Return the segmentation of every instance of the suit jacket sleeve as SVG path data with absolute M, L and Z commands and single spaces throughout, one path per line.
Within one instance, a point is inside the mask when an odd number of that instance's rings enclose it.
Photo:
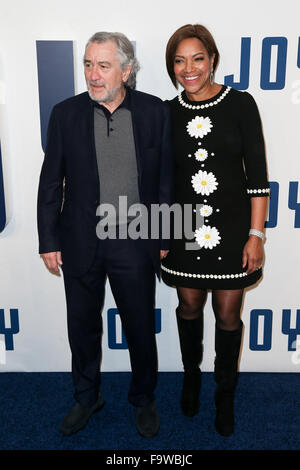
M 59 228 L 59 221 L 63 197 L 64 166 L 63 161 L 63 139 L 61 126 L 59 116 L 59 109 L 55 106 L 52 111 L 49 122 L 46 147 L 43 165 L 42 166 L 39 184 L 37 209 L 38 221 L 39 245 L 39 253 L 46 253 L 56 251 L 60 251 Z
M 170 207 L 174 201 L 174 159 L 171 140 L 171 118 L 169 106 L 167 103 L 163 103 L 163 127 L 161 145 L 161 158 L 160 177 L 159 200 L 159 204 L 168 204 Z M 164 237 L 164 233 L 162 233 L 161 242 L 161 250 L 168 250 L 170 246 L 170 241 L 169 237 Z M 164 222 L 170 224 L 171 220 Z

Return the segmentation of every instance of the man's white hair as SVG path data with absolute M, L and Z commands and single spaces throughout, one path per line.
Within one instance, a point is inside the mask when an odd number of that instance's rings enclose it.
M 94 43 L 104 43 L 110 41 L 114 42 L 116 45 L 120 60 L 121 68 L 123 69 L 128 66 L 132 67 L 131 68 L 130 74 L 125 84 L 131 88 L 135 88 L 136 84 L 136 75 L 140 68 L 139 62 L 134 55 L 134 49 L 131 42 L 129 40 L 124 34 L 117 32 L 97 32 L 90 38 L 86 45 L 86 49 L 89 44 Z

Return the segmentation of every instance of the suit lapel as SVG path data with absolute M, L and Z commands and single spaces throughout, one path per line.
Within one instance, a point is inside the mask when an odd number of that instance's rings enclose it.
M 92 170 L 97 180 L 97 184 L 99 187 L 99 176 L 97 159 L 95 139 L 94 120 L 94 108 L 93 103 L 88 97 L 88 105 L 86 108 L 86 114 L 87 136 L 87 146 L 89 150 L 89 155 L 91 159 L 92 165 Z M 99 199 L 100 197 L 100 187 L 99 189 Z
M 139 179 L 139 185 L 141 185 L 141 181 L 143 170 L 142 150 L 143 146 L 143 129 L 142 125 L 144 118 L 143 110 L 141 109 L 140 102 L 138 98 L 138 94 L 135 91 L 128 88 L 127 90 L 130 94 L 130 100 L 132 120 L 133 132 L 135 144 L 136 157 L 137 163 L 137 167 Z

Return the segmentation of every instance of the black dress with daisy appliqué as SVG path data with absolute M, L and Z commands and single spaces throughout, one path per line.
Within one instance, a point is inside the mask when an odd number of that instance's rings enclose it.
M 242 253 L 249 236 L 251 213 L 251 197 L 269 196 L 269 187 L 267 176 L 264 141 L 259 113 L 253 97 L 247 92 L 238 91 L 230 87 L 222 86 L 220 92 L 210 100 L 195 102 L 188 101 L 185 91 L 169 102 L 173 125 L 173 143 L 175 159 L 175 202 L 181 207 L 185 217 L 175 217 L 175 225 L 169 253 L 162 263 L 162 278 L 167 285 L 207 289 L 239 289 L 252 285 L 262 276 L 262 268 L 247 276 L 247 267 L 242 268 Z

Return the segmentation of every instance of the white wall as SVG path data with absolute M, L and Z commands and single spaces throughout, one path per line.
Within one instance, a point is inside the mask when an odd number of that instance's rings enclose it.
M 6 228 L 0 235 L 0 309 L 4 309 L 6 325 L 9 329 L 9 309 L 19 309 L 20 332 L 13 336 L 14 350 L 3 352 L 4 336 L 0 331 L 0 371 L 70 371 L 70 354 L 67 339 L 64 291 L 62 278 L 49 274 L 39 256 L 36 223 L 36 197 L 39 174 L 43 158 L 40 134 L 36 40 L 74 40 L 76 94 L 85 90 L 82 66 L 83 51 L 87 39 L 98 30 L 121 31 L 136 43 L 136 52 L 142 66 L 138 76 L 138 89 L 157 95 L 164 99 L 172 98 L 176 93 L 166 73 L 164 58 L 167 40 L 178 27 L 187 23 L 201 23 L 208 27 L 214 36 L 221 56 L 216 82 L 223 83 L 225 75 L 234 74 L 239 81 L 241 37 L 251 37 L 251 59 L 249 91 L 255 98 L 260 110 L 265 132 L 270 181 L 279 182 L 278 226 L 267 229 L 266 258 L 263 282 L 247 292 L 243 310 L 245 329 L 242 357 L 240 367 L 241 371 L 300 371 L 299 351 L 288 351 L 288 336 L 281 332 L 283 309 L 291 309 L 291 328 L 296 328 L 296 313 L 300 306 L 299 279 L 300 254 L 299 247 L 299 229 L 294 226 L 295 212 L 288 208 L 289 182 L 299 180 L 300 170 L 299 145 L 300 71 L 297 65 L 300 9 L 298 0 L 288 0 L 283 4 L 269 0 L 245 2 L 234 0 L 207 2 L 192 0 L 186 3 L 178 0 L 150 1 L 136 0 L 107 2 L 92 0 L 86 3 L 79 0 L 22 0 L 16 1 L 0 0 L 0 131 L 8 221 Z M 157 336 L 160 371 L 182 370 L 175 320 L 176 296 L 174 291 L 161 283 L 157 287 L 157 308 L 162 308 L 162 331 Z M 286 82 L 282 90 L 261 90 L 260 85 L 260 73 L 262 42 L 264 37 L 285 37 L 288 41 Z M 262 351 L 249 349 L 250 328 L 250 312 L 254 309 L 272 310 L 273 314 L 271 349 Z M 110 350 L 107 345 L 106 310 L 115 306 L 108 284 L 104 309 L 103 370 L 129 370 L 128 350 Z M 209 296 L 205 314 L 205 347 L 203 370 L 212 371 L 214 355 L 214 320 Z M 264 331 L 260 323 L 259 336 Z M 276 64 L 276 50 L 272 56 Z M 300 310 L 298 327 L 300 335 Z

